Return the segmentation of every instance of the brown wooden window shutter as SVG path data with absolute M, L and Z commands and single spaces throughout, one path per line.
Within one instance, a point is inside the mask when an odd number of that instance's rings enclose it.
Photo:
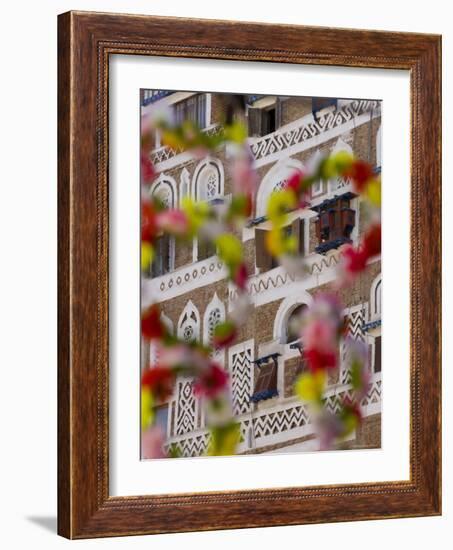
M 304 229 L 305 225 L 305 220 L 297 218 L 291 223 L 291 234 L 296 238 L 297 244 L 297 249 L 296 249 L 299 254 L 304 254 L 305 248 L 305 233 Z
M 267 251 L 265 242 L 267 231 L 262 229 L 255 228 L 255 255 L 256 267 L 257 267 L 264 271 L 271 269 L 272 265 L 272 257 Z
M 272 361 L 260 367 L 259 366 L 259 371 L 255 385 L 254 392 L 256 394 L 264 391 L 277 390 L 277 369 L 275 363 Z

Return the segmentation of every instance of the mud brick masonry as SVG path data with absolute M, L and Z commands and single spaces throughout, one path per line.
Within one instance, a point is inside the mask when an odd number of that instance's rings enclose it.
M 264 213 L 269 194 L 281 187 L 290 174 L 314 162 L 319 155 L 345 150 L 373 164 L 377 173 L 381 168 L 381 104 L 374 100 L 260 96 L 242 96 L 244 111 L 243 120 L 249 130 L 249 142 L 259 177 L 254 221 L 241 232 L 250 276 L 248 291 L 254 308 L 234 345 L 225 351 L 215 351 L 215 357 L 230 372 L 232 408 L 241 426 L 243 440 L 238 451 L 243 454 L 316 450 L 313 426 L 307 408 L 294 394 L 294 380 L 304 368 L 298 339 L 291 332 L 291 319 L 311 303 L 316 293 L 326 290 L 334 280 L 339 256 L 338 247 L 345 242 L 358 243 L 367 215 L 365 206 L 353 192 L 348 180 L 318 181 L 311 190 L 311 208 L 292 212 L 287 229 L 297 236 L 300 252 L 306 256 L 308 274 L 296 280 L 269 257 L 263 245 L 265 232 L 270 228 Z M 216 325 L 228 315 L 235 297 L 235 289 L 226 281 L 224 268 L 212 249 L 196 239 L 191 246 L 165 238 L 159 244 L 159 255 L 143 282 L 144 294 L 160 302 L 163 320 L 172 332 L 188 340 L 195 338 L 209 345 Z M 381 260 L 377 257 L 362 277 L 351 287 L 341 292 L 350 335 L 368 344 L 372 380 L 369 392 L 362 402 L 364 422 L 341 448 L 378 448 L 381 442 Z M 195 199 L 221 202 L 231 200 L 232 182 L 228 168 L 231 151 L 226 146 L 211 157 L 200 160 L 188 153 L 161 146 L 159 132 L 155 133 L 154 147 L 150 156 L 160 174 L 149 189 L 169 206 L 178 206 L 187 194 Z M 183 456 L 198 456 L 205 451 L 208 441 L 202 407 L 192 394 L 191 379 L 182 378 L 177 381 L 174 395 L 158 412 L 157 418 L 167 433 L 167 445 L 176 445 Z M 190 118 L 210 133 L 220 132 L 230 98 L 222 94 L 142 90 L 142 114 L 161 105 L 173 108 L 176 116 Z M 341 368 L 337 377 L 330 377 L 326 405 L 335 410 L 338 398 L 348 394 L 350 387 L 343 347 L 340 343 Z M 142 368 L 158 359 L 156 350 L 142 342 Z

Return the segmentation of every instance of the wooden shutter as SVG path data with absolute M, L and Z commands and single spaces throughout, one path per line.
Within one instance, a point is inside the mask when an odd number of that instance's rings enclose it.
M 264 271 L 271 269 L 272 263 L 272 257 L 267 251 L 265 242 L 267 231 L 262 229 L 255 228 L 255 257 L 256 267 L 257 267 Z
M 292 221 L 291 230 L 291 234 L 296 238 L 297 242 L 297 249 L 296 249 L 298 253 L 303 255 L 305 251 L 305 233 L 304 228 L 305 224 L 305 220 L 298 218 Z
M 262 134 L 262 109 L 249 107 L 248 112 L 248 117 L 249 135 L 253 137 L 260 137 Z
M 375 347 L 374 354 L 375 352 L 374 368 L 374 372 L 381 372 L 381 336 L 379 336 L 375 338 Z
M 257 394 L 263 391 L 270 390 L 277 390 L 277 370 L 276 366 L 273 361 L 259 367 L 259 373 L 257 377 L 254 389 L 254 393 Z

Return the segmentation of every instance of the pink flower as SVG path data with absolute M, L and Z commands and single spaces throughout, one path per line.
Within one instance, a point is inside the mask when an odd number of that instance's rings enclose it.
M 195 396 L 199 397 L 204 396 L 211 398 L 218 396 L 225 388 L 228 380 L 228 373 L 218 365 L 216 363 L 212 362 L 207 370 L 201 373 L 200 377 L 198 379 L 194 384 L 193 389 Z
M 189 220 L 185 212 L 181 210 L 177 209 L 169 209 L 161 212 L 157 214 L 156 218 L 156 222 L 160 229 L 167 232 L 172 234 L 177 235 L 185 236 L 189 229 Z
M 143 459 L 161 458 L 165 458 L 167 456 L 164 450 L 163 446 L 165 442 L 165 437 L 162 429 L 158 426 L 153 426 L 142 433 L 141 442 L 141 455 Z
M 302 336 L 304 347 L 308 349 L 312 348 L 320 350 L 330 350 L 335 349 L 336 344 L 337 328 L 336 324 L 332 319 L 326 318 L 318 318 L 306 324 L 302 331 Z

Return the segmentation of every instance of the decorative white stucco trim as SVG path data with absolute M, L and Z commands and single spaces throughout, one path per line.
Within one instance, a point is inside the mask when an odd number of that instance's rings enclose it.
M 273 335 L 273 339 L 278 341 L 282 344 L 286 344 L 286 325 L 290 315 L 294 309 L 300 305 L 305 305 L 309 306 L 312 304 L 313 300 L 312 296 L 306 291 L 300 291 L 286 297 L 281 303 L 278 309 L 274 320 Z
M 191 326 L 193 333 L 193 338 L 191 339 L 199 340 L 200 334 L 200 316 L 199 312 L 197 308 L 191 300 L 189 300 L 180 316 L 178 323 L 178 338 L 184 338 L 185 329 Z
M 278 183 L 292 175 L 297 170 L 303 170 L 303 164 L 298 160 L 290 158 L 285 158 L 279 160 L 266 174 L 259 185 L 256 202 L 257 203 L 256 212 L 257 217 L 266 215 L 267 203 L 268 198 Z
M 370 321 L 381 319 L 381 309 L 382 305 L 381 296 L 381 272 L 373 281 L 370 288 Z

